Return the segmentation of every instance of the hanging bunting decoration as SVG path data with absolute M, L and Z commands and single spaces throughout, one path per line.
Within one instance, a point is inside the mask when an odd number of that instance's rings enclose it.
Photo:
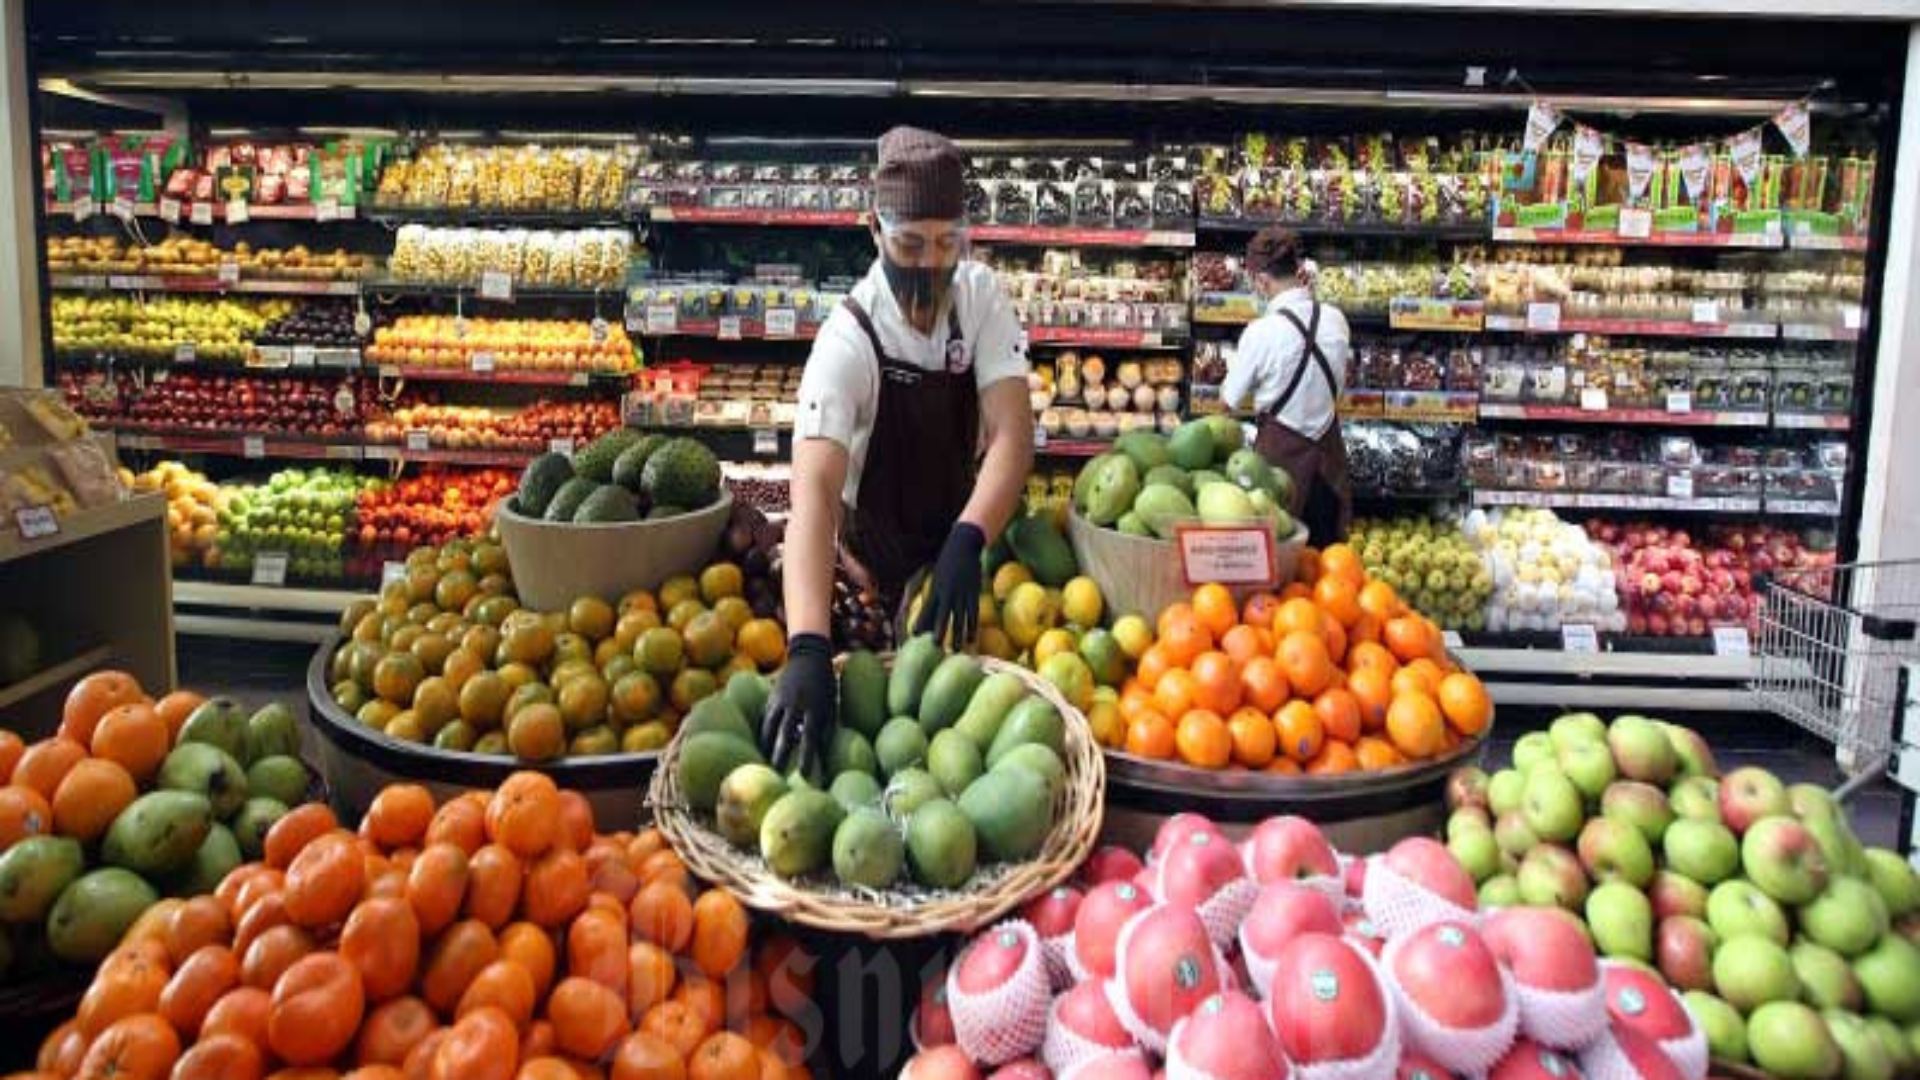
M 1523 145 L 1526 152 L 1538 152 L 1561 121 L 1561 115 L 1555 107 L 1543 101 L 1536 100 L 1530 106 L 1525 129 Z
M 1796 158 L 1804 158 L 1809 151 L 1811 142 L 1810 115 L 1807 101 L 1801 100 L 1785 107 L 1773 116 L 1772 122 L 1790 145 Z
M 1625 143 L 1626 168 L 1629 198 L 1637 202 L 1645 197 L 1654 171 L 1655 157 L 1653 150 L 1647 145 L 1630 141 Z
M 1570 167 L 1570 181 L 1575 188 L 1583 185 L 1596 167 L 1603 155 L 1606 141 L 1604 135 L 1594 128 L 1576 124 Z
M 1729 149 L 1735 168 L 1745 184 L 1750 188 L 1756 184 L 1761 166 L 1762 132 L 1760 128 L 1753 128 L 1736 135 L 1729 140 Z
M 1694 143 L 1682 148 L 1679 153 L 1678 164 L 1689 200 L 1698 201 L 1706 196 L 1711 163 L 1707 148 L 1704 144 Z

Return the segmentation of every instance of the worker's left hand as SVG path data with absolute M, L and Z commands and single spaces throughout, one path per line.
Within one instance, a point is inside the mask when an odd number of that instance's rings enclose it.
M 937 640 L 952 648 L 961 648 L 972 642 L 978 627 L 981 580 L 981 555 L 985 545 L 985 535 L 979 527 L 963 521 L 955 524 L 944 544 L 931 574 L 928 596 L 912 629 L 914 635 L 931 631 Z

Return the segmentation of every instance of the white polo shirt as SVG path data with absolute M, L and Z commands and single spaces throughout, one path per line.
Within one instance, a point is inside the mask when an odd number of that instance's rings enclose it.
M 1312 293 L 1306 287 L 1297 287 L 1278 294 L 1267 304 L 1267 313 L 1245 327 L 1221 389 L 1222 400 L 1230 407 L 1239 407 L 1251 390 L 1254 412 L 1262 417 L 1272 411 L 1299 364 L 1308 365 L 1293 396 L 1278 418 L 1289 428 L 1310 439 L 1322 436 L 1335 419 L 1338 395 L 1343 388 L 1350 349 L 1350 330 L 1345 316 L 1338 308 L 1322 302 L 1316 340 L 1339 385 L 1330 388 L 1306 352 L 1302 333 L 1278 313 L 1283 310 L 1292 311 L 1303 327 L 1311 326 Z
M 843 498 L 848 507 L 855 505 L 879 402 L 879 367 L 871 342 L 851 312 L 843 306 L 836 308 L 819 329 L 802 377 L 795 426 L 795 439 L 830 439 L 848 450 L 849 464 Z M 962 338 L 970 348 L 976 386 L 981 389 L 1005 379 L 1025 379 L 1031 368 L 1020 342 L 1021 327 L 989 267 L 969 260 L 958 267 L 950 301 L 957 309 Z M 943 314 L 930 335 L 921 334 L 906 322 L 877 259 L 868 273 L 850 292 L 866 311 L 883 346 L 892 359 L 931 371 L 946 371 L 949 321 Z M 976 448 L 928 447 L 929 454 L 973 453 Z

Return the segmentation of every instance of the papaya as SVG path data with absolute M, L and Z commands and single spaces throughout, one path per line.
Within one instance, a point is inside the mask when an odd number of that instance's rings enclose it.
M 886 714 L 892 716 L 918 714 L 921 698 L 928 682 L 945 655 L 931 633 L 911 637 L 897 652 L 887 682 Z
M 1035 580 L 1048 587 L 1061 587 L 1078 573 L 1078 567 L 1070 546 L 1051 520 L 1044 516 L 1030 515 L 1015 520 L 1009 527 L 1009 543 L 1018 560 L 1032 572 Z

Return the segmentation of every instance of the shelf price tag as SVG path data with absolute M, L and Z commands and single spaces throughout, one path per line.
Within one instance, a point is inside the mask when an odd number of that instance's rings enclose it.
M 1589 386 L 1581 388 L 1579 398 L 1579 408 L 1586 412 L 1605 412 L 1608 408 L 1608 395 L 1606 390 L 1602 387 Z
M 738 341 L 742 339 L 742 321 L 739 315 L 723 315 L 718 320 L 716 336 L 718 340 L 731 341 Z
M 90 197 L 74 198 L 70 205 L 72 219 L 76 222 L 86 221 L 97 213 L 98 207 L 97 201 Z
M 1718 324 L 1722 321 L 1719 302 L 1714 300 L 1695 300 L 1692 304 L 1691 321 L 1696 324 Z
M 496 370 L 496 355 L 490 351 L 478 350 L 470 354 L 470 367 L 473 372 L 482 374 L 491 373 Z
M 1843 328 L 1852 331 L 1857 331 L 1862 328 L 1863 320 L 1863 308 L 1857 304 L 1848 304 L 1841 307 L 1841 319 Z
M 1666 479 L 1666 488 L 1668 497 L 1676 499 L 1692 499 L 1694 495 L 1693 473 L 1689 471 L 1670 473 Z
M 391 584 L 405 580 L 407 576 L 407 568 L 405 563 L 401 561 L 385 561 L 382 566 L 381 583 L 382 589 Z
M 244 198 L 231 199 L 226 205 L 225 219 L 228 224 L 243 224 L 250 221 L 250 206 Z
M 217 279 L 221 285 L 229 286 L 237 284 L 240 279 L 240 265 L 235 261 L 230 259 L 219 262 L 217 270 Z
M 190 364 L 195 362 L 197 358 L 196 344 L 189 341 L 175 344 L 172 361 L 176 364 Z
M 1041 423 L 1036 423 L 1034 429 L 1033 440 L 1033 444 L 1036 449 L 1042 449 L 1046 447 L 1048 443 L 1048 434 L 1046 428 Z
M 1463 639 L 1457 631 L 1447 630 L 1442 632 L 1443 644 L 1448 650 L 1456 650 L 1464 647 Z
M 430 432 L 420 429 L 413 429 L 406 432 L 404 437 L 406 450 L 413 452 L 428 451 L 431 445 Z
M 279 587 L 285 584 L 288 565 L 288 555 L 282 552 L 262 552 L 255 555 L 252 573 L 252 584 L 256 586 Z
M 257 435 L 250 435 L 242 437 L 242 457 L 249 459 L 257 460 L 265 457 L 265 441 L 263 436 Z
M 1593 624 L 1565 624 L 1561 627 L 1562 645 L 1563 651 L 1568 653 L 1597 654 L 1600 650 L 1597 630 Z
M 775 429 L 767 428 L 762 428 L 753 430 L 752 443 L 753 451 L 756 455 L 767 456 L 776 456 L 778 452 L 778 434 Z
M 677 322 L 678 306 L 673 304 L 653 304 L 647 306 L 645 313 L 645 332 L 650 335 L 671 335 L 677 332 Z
M 117 196 L 110 205 L 108 211 L 112 216 L 124 222 L 132 220 L 135 215 L 135 205 L 132 200 L 124 196 Z
M 608 340 L 610 329 L 608 321 L 604 318 L 596 314 L 589 324 L 590 340 L 593 345 L 602 345 Z
M 297 344 L 291 347 L 291 366 L 298 367 L 314 367 L 316 363 L 317 352 L 316 347 L 310 344 Z
M 1693 411 L 1692 406 L 1692 395 L 1690 391 L 1671 391 L 1666 394 L 1666 411 L 1670 414 L 1678 415 L 1689 414 Z
M 179 199 L 171 197 L 161 197 L 158 202 L 158 214 L 161 219 L 171 224 L 176 224 L 181 220 L 183 209 L 182 203 Z
M 189 222 L 196 225 L 212 225 L 214 218 L 212 202 L 195 202 L 189 212 Z
M 1272 586 L 1276 576 L 1273 555 L 1273 535 L 1270 529 L 1263 527 L 1178 526 L 1176 534 L 1184 580 L 1189 587 L 1212 582 L 1229 585 Z
M 797 332 L 797 316 L 795 310 L 789 307 L 768 308 L 765 317 L 765 336 L 770 339 L 779 338 L 793 338 Z
M 487 270 L 481 273 L 478 294 L 481 299 L 496 301 L 511 301 L 513 294 L 513 284 L 511 275 L 503 271 Z
M 571 456 L 575 451 L 575 440 L 570 437 L 551 438 L 548 443 L 548 452 Z
M 1560 331 L 1561 321 L 1561 308 L 1559 304 L 1550 302 L 1530 302 L 1527 309 L 1525 329 L 1529 332 L 1542 333 L 1553 333 Z
M 15 520 L 22 539 L 27 540 L 36 540 L 56 535 L 59 531 L 58 521 L 50 506 L 44 505 L 19 508 L 15 513 Z
M 1650 239 L 1652 233 L 1653 217 L 1651 210 L 1636 208 L 1623 208 L 1619 210 L 1617 232 L 1621 239 L 1638 240 Z
M 313 214 L 315 222 L 330 222 L 340 219 L 340 207 L 337 200 L 329 199 L 313 203 Z
M 1751 640 L 1746 627 L 1735 625 L 1716 625 L 1711 628 L 1714 652 L 1716 656 L 1737 657 L 1747 657 L 1751 655 Z

